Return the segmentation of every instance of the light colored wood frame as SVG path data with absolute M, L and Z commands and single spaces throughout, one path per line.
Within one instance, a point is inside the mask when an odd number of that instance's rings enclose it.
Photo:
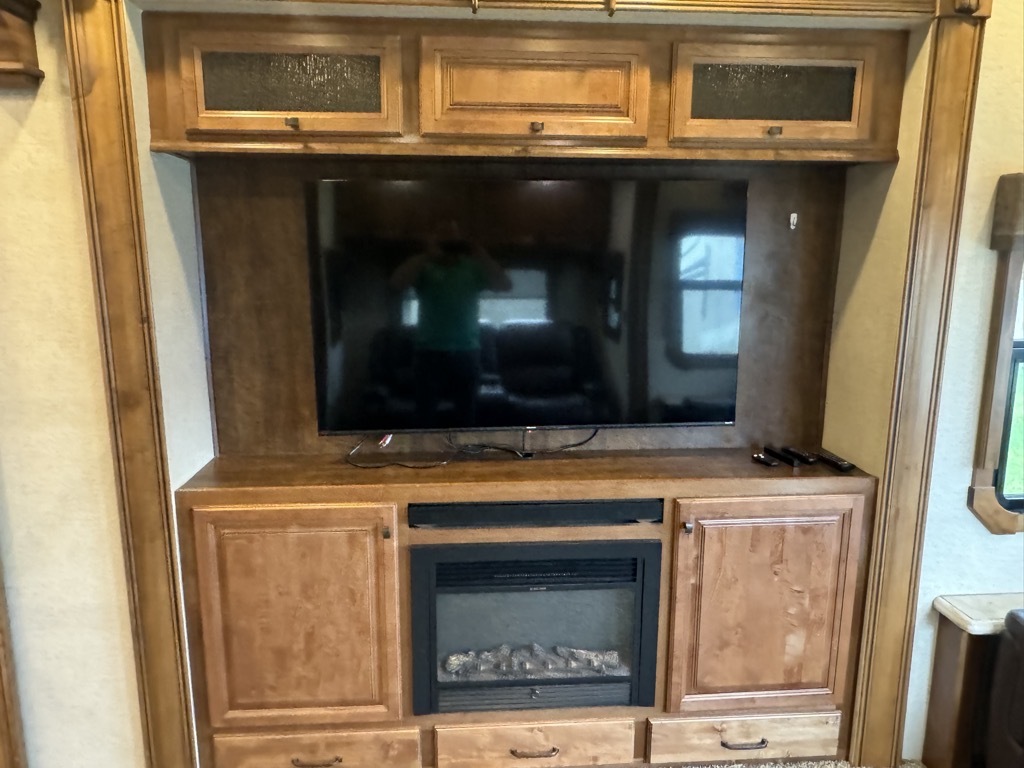
M 63 0 L 64 18 L 88 224 L 97 279 L 129 588 L 147 767 L 176 768 L 193 765 L 185 668 L 170 522 L 169 490 L 151 314 L 124 29 L 124 1 Z M 938 391 L 951 297 L 950 282 L 954 264 L 982 36 L 989 3 L 957 13 L 949 1 L 940 1 L 935 41 L 929 69 L 924 139 L 919 158 L 908 276 L 898 350 L 898 366 L 880 508 L 877 516 L 855 709 L 850 761 L 861 765 L 895 766 L 899 760 Z M 931 15 L 932 0 L 791 0 L 774 4 L 779 13 L 847 13 L 924 19 Z M 747 11 L 762 5 L 748 0 L 644 4 L 726 12 Z
M 698 638 L 701 622 L 700 592 L 683 595 L 697 580 L 703 566 L 701 538 L 707 528 L 739 524 L 828 526 L 834 529 L 838 545 L 834 574 L 822 573 L 821 579 L 834 578 L 836 589 L 830 613 L 831 626 L 828 672 L 823 687 L 791 690 L 761 690 L 743 694 L 751 708 L 784 709 L 795 711 L 834 709 L 848 710 L 852 667 L 851 643 L 855 635 L 856 618 L 854 612 L 858 582 L 857 577 L 865 501 L 863 496 L 828 494 L 762 497 L 746 496 L 676 500 L 679 536 L 673 606 L 670 610 L 671 622 L 669 686 L 667 708 L 669 712 L 704 713 L 720 707 L 729 716 L 737 711 L 730 694 L 690 693 L 696 686 Z M 683 522 L 692 524 L 692 534 L 682 531 Z
M 997 185 L 991 244 L 998 257 L 994 293 L 973 477 L 968 492 L 967 505 L 990 532 L 997 534 L 1024 533 L 1024 514 L 1006 509 L 996 493 L 995 482 L 1004 434 L 1007 402 L 1006 386 L 1010 379 L 1010 346 L 1008 342 L 1012 335 L 1024 261 L 1024 173 L 1002 176 Z
M 281 34 L 250 32 L 242 36 L 214 31 L 197 30 L 184 33 L 180 40 L 182 82 L 185 94 L 186 132 L 190 134 L 217 133 L 351 134 L 388 136 L 401 134 L 402 111 L 401 44 L 398 35 L 322 35 L 298 33 Z M 205 105 L 204 78 L 202 68 L 202 54 L 214 51 L 218 52 L 303 53 L 308 52 L 376 56 L 380 58 L 381 111 L 376 113 L 290 112 L 230 112 L 206 109 Z M 285 122 L 289 117 L 297 120 L 294 129 Z
M 757 143 L 767 146 L 797 142 L 811 144 L 823 142 L 860 142 L 870 139 L 872 124 L 872 110 L 878 59 L 877 48 L 868 44 L 848 44 L 825 46 L 784 42 L 787 36 L 779 35 L 780 42 L 678 43 L 675 47 L 675 71 L 672 88 L 672 115 L 670 129 L 670 141 L 691 142 L 732 140 L 742 144 Z M 850 120 L 845 122 L 759 119 L 735 121 L 692 117 L 693 70 L 696 64 L 712 63 L 725 64 L 781 64 L 794 66 L 853 67 L 856 72 Z M 782 133 L 775 137 L 768 133 L 770 128 L 782 128 Z

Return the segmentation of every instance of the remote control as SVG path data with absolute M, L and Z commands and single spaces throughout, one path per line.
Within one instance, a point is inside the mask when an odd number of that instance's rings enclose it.
M 817 453 L 821 461 L 842 472 L 847 472 L 855 468 L 855 465 L 836 455 L 821 448 Z
M 796 467 L 800 466 L 802 462 L 794 456 L 785 452 L 782 450 L 771 445 L 766 444 L 763 449 L 764 454 L 780 461 L 792 467 Z
M 769 467 L 774 467 L 779 465 L 779 461 L 766 455 L 762 452 L 753 453 L 751 457 L 753 461 Z
M 782 446 L 780 450 L 792 456 L 805 464 L 815 464 L 818 460 L 818 456 L 812 453 L 806 452 L 790 446 Z

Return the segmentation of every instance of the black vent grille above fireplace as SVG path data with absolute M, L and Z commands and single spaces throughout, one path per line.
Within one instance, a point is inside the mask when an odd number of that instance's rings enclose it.
M 542 586 L 563 588 L 572 585 L 605 584 L 631 584 L 637 580 L 637 558 L 595 559 L 562 559 L 546 560 L 511 560 L 438 563 L 436 569 L 436 585 L 438 589 L 451 588 L 483 587 L 494 589 L 505 587 Z

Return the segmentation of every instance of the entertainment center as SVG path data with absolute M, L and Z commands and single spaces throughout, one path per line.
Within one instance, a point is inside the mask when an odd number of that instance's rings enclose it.
M 749 461 L 753 444 L 820 445 L 847 163 L 895 161 L 908 33 L 890 29 L 774 30 L 685 26 L 148 14 L 144 17 L 153 149 L 191 156 L 203 253 L 207 328 L 218 456 L 175 495 L 199 764 L 223 768 L 571 766 L 848 756 L 875 504 L 876 479 L 820 465 L 764 467 Z M 442 391 L 427 423 L 415 393 L 413 300 L 385 290 L 401 265 L 431 250 L 437 223 L 452 219 L 461 238 L 506 268 L 541 275 L 512 285 L 510 298 L 543 314 L 481 328 L 473 418 Z M 742 270 L 736 275 L 684 276 L 684 233 L 732 232 L 740 209 Z M 529 459 L 467 458 L 451 446 L 512 447 Z M 716 190 L 741 190 L 739 209 L 715 205 Z M 705 301 L 734 311 L 696 315 L 689 291 Z M 700 318 L 712 317 L 710 342 L 686 335 Z M 589 241 L 566 241 L 566 225 Z M 653 395 L 665 379 L 672 399 Z M 527 366 L 538 350 L 556 353 Z M 680 255 L 658 266 L 657 252 Z

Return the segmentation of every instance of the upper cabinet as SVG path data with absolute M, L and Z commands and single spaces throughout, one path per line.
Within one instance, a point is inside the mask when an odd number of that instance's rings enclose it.
M 643 140 L 647 139 L 650 84 L 649 45 L 638 41 L 558 40 L 509 38 L 423 37 L 420 71 L 420 128 L 423 135 L 535 138 L 581 138 Z
M 0 0 L 0 89 L 15 88 L 30 88 L 38 86 L 44 75 L 39 68 L 34 27 L 40 7 L 38 0 Z
M 358 155 L 521 157 L 595 157 L 640 160 L 761 160 L 850 162 L 895 161 L 908 33 L 894 30 L 822 30 L 758 31 L 693 26 L 371 19 L 146 13 L 143 22 L 154 150 L 180 153 L 223 152 Z
M 189 31 L 181 36 L 181 82 L 184 93 L 186 133 L 255 133 L 268 135 L 314 133 L 380 135 L 398 135 L 401 131 L 400 37 L 382 36 L 252 33 L 241 35 L 228 32 Z
M 780 146 L 896 145 L 906 51 L 905 39 L 901 34 L 851 31 L 831 34 L 818 31 L 761 34 L 723 31 L 695 42 L 680 42 L 675 46 L 670 133 L 671 141 L 697 145 Z

